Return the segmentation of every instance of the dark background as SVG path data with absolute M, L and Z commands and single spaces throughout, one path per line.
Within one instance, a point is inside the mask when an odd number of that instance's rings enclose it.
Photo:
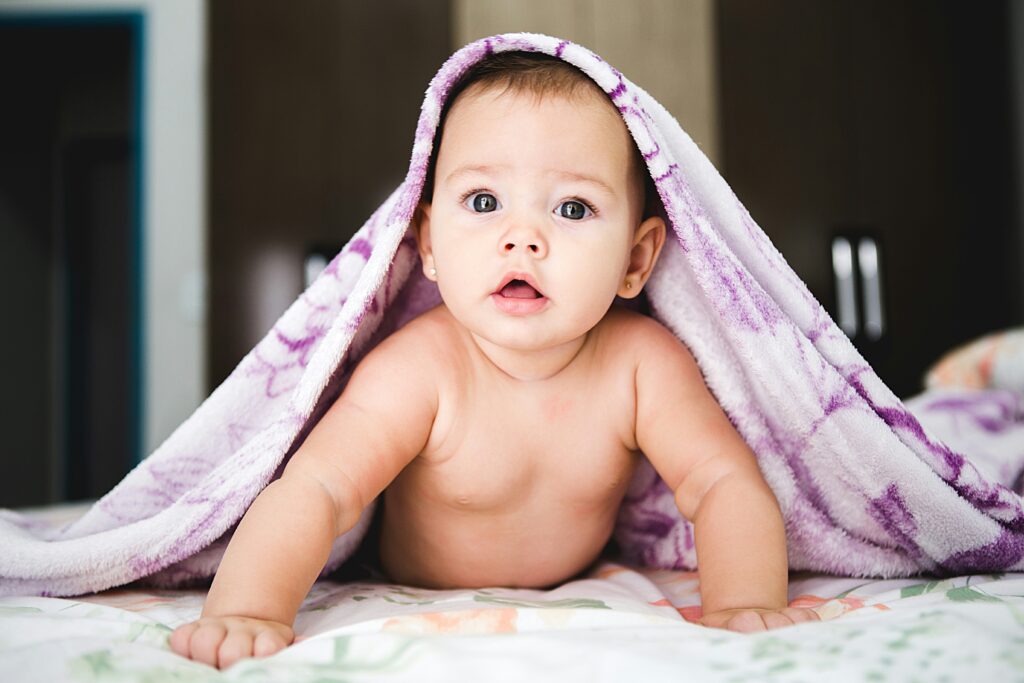
M 721 171 L 753 216 L 831 315 L 837 315 L 830 247 L 835 236 L 872 236 L 880 246 L 886 334 L 876 341 L 858 333 L 853 341 L 898 396 L 918 394 L 924 370 L 957 344 L 1023 322 L 1018 120 L 1010 1 L 717 0 L 716 14 Z M 138 435 L 137 164 L 138 33 L 131 17 L 72 27 L 0 18 L 0 295 L 7 322 L 0 343 L 4 390 L 0 405 L 5 476 L 0 478 L 0 508 L 97 497 L 109 490 L 134 463 Z M 265 321 L 253 315 L 268 258 L 294 265 L 295 288 L 301 287 L 302 261 L 314 249 L 333 254 L 405 176 L 421 101 L 428 81 L 453 50 L 450 4 L 444 0 L 369 2 L 218 0 L 207 5 L 208 329 L 207 388 L 212 391 L 260 338 Z
M 437 1 L 255 3 L 236 0 L 209 4 L 209 234 L 210 284 L 208 384 L 211 390 L 222 382 L 266 330 L 260 329 L 256 338 L 239 317 L 259 276 L 259 262 L 269 252 L 300 265 L 307 251 L 317 247 L 335 253 L 403 180 L 409 163 L 419 109 L 429 80 L 451 52 L 448 3 Z
M 835 235 L 871 235 L 879 245 L 887 334 L 875 342 L 858 333 L 855 343 L 883 380 L 902 398 L 921 391 L 923 371 L 953 346 L 985 333 L 1022 323 L 1021 231 L 1016 202 L 1017 175 L 1008 3 L 868 0 L 760 2 L 756 0 L 722 0 L 718 3 L 719 85 L 724 174 L 741 200 L 819 301 L 837 317 L 830 246 Z
M 138 330 L 140 322 L 137 285 L 138 221 L 136 212 L 138 132 L 135 71 L 139 38 L 137 16 L 115 14 L 69 20 L 0 19 L 0 246 L 0 300 L 4 319 L 0 340 L 2 464 L 0 507 L 96 497 L 113 487 L 133 464 L 139 438 Z

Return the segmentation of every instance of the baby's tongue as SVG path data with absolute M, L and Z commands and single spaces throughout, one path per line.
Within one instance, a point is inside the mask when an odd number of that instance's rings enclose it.
M 509 298 L 522 298 L 527 299 L 534 298 L 538 298 L 538 294 L 534 288 L 524 282 L 518 280 L 508 283 L 501 291 L 502 296 Z

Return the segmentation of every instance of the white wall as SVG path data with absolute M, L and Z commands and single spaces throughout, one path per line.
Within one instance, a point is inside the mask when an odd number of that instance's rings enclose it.
M 143 157 L 143 279 L 144 283 L 143 324 L 143 409 L 142 442 L 146 454 L 151 452 L 200 404 L 205 394 L 206 325 L 205 246 L 206 223 L 205 132 L 206 26 L 206 0 L 7 0 L 0 10 L 63 13 L 138 10 L 144 14 Z

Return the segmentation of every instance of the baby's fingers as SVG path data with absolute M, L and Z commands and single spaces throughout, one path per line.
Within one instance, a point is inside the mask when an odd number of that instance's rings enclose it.
M 787 607 L 780 611 L 790 618 L 794 624 L 813 621 L 820 621 L 820 615 L 816 612 L 810 609 L 804 608 L 795 608 Z
M 247 628 L 230 628 L 218 649 L 218 659 L 217 666 L 221 669 L 226 669 L 241 659 L 251 657 L 253 653 L 254 637 Z
M 764 622 L 765 626 L 768 630 L 790 626 L 794 624 L 793 620 L 790 617 L 783 613 L 774 611 L 768 611 L 760 614 Z
M 269 656 L 285 648 L 289 644 L 282 635 L 272 630 L 265 630 L 258 633 L 253 644 L 253 654 L 257 657 L 264 657 Z
M 731 618 L 725 626 L 726 629 L 743 633 L 752 633 L 766 630 L 766 625 L 760 613 L 752 611 L 741 611 Z
M 218 651 L 227 634 L 227 629 L 223 624 L 215 622 L 213 623 L 202 623 L 191 635 L 189 642 L 189 655 L 193 660 L 201 662 L 213 667 L 218 667 Z
M 200 626 L 197 622 L 190 622 L 190 623 L 180 626 L 173 631 L 169 639 L 169 643 L 173 651 L 178 654 L 185 657 L 189 657 L 189 644 L 192 633 Z

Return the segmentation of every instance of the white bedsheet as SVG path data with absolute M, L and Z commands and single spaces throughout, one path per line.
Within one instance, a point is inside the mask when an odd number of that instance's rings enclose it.
M 173 628 L 199 616 L 205 591 L 120 589 L 74 599 L 19 597 L 0 599 L 0 681 L 343 681 L 563 681 L 888 681 L 1024 681 L 1024 574 L 961 577 L 947 580 L 910 579 L 879 581 L 811 575 L 794 576 L 790 588 L 790 604 L 814 607 L 825 620 L 750 636 L 706 628 L 686 620 L 699 617 L 698 579 L 695 573 L 636 569 L 604 561 L 586 577 L 549 591 L 503 589 L 429 591 L 370 581 L 351 583 L 317 582 L 296 619 L 297 643 L 270 658 L 245 660 L 222 672 L 178 656 L 169 649 L 168 637 Z

